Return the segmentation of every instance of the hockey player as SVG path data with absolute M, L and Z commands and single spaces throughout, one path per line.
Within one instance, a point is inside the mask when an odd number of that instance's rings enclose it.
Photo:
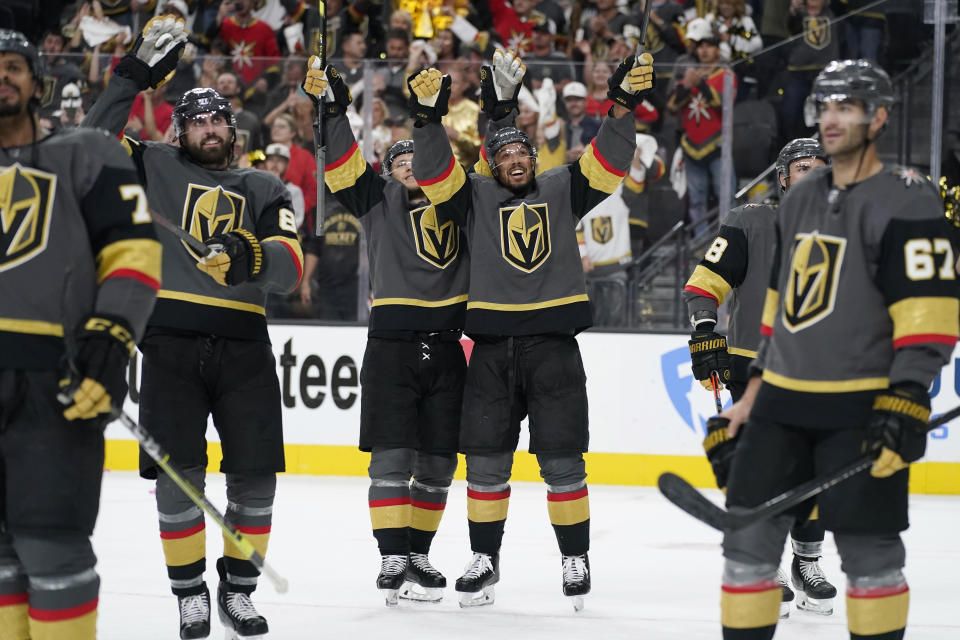
M 628 168 L 635 146 L 633 108 L 653 86 L 652 56 L 628 57 L 611 77 L 609 95 L 615 103 L 595 139 L 578 162 L 535 175 L 536 149 L 526 135 L 509 125 L 515 115 L 523 64 L 510 53 L 496 52 L 492 71 L 488 66 L 482 72 L 481 104 L 493 123 L 476 173 L 467 175 L 455 160 L 440 121 L 449 91 L 449 78 L 432 68 L 409 78 L 415 127 L 414 175 L 439 213 L 461 224 L 471 251 L 470 281 L 465 330 L 475 341 L 467 374 L 460 434 L 460 450 L 466 454 L 469 528 L 473 557 L 456 585 L 463 606 L 492 603 L 499 574 L 499 554 L 510 494 L 509 480 L 522 417 L 529 415 L 530 443 L 548 487 L 547 504 L 562 556 L 563 591 L 578 609 L 590 589 L 589 548 L 589 511 L 584 460 L 588 439 L 585 377 L 575 334 L 592 323 L 575 234 L 575 222 L 616 189 Z
M 51 136 L 40 129 L 37 113 L 44 77 L 36 48 L 19 32 L 0 29 L 0 301 L 0 639 L 95 640 L 99 581 L 90 539 L 98 513 L 104 454 L 104 427 L 127 394 L 126 367 L 153 306 L 160 279 L 160 251 L 145 197 L 132 164 L 117 141 L 100 132 L 74 129 Z
M 270 531 L 277 472 L 284 469 L 280 389 L 268 336 L 264 305 L 267 292 L 288 293 L 295 288 L 302 270 L 302 255 L 288 190 L 273 174 L 253 169 L 230 169 L 236 124 L 229 102 L 212 89 L 192 89 L 180 97 L 172 116 L 178 146 L 125 140 L 155 211 L 215 251 L 206 259 L 172 233 L 163 230 L 161 237 L 165 249 L 164 284 L 141 347 L 143 353 L 140 420 L 167 450 L 192 484 L 202 491 L 207 461 L 205 434 L 210 414 L 221 439 L 228 504 L 225 518 L 265 554 Z M 205 579 L 205 534 L 203 513 L 141 452 L 141 476 L 155 479 L 161 539 L 172 589 L 179 599 L 181 638 L 201 638 L 209 635 L 209 597 Z M 118 63 L 111 81 L 84 121 L 84 125 L 120 132 L 137 92 L 162 83 L 175 66 L 185 37 L 180 22 L 154 17 L 129 53 Z M 216 562 L 220 580 L 217 598 L 219 616 L 229 634 L 241 637 L 265 635 L 269 626 L 250 601 L 260 572 L 226 539 L 223 557 Z
M 832 168 L 820 168 L 791 188 L 777 212 L 777 250 L 762 318 L 763 338 L 743 397 L 721 416 L 729 420 L 728 435 L 735 438 L 743 426 L 729 478 L 726 504 L 731 511 L 753 507 L 788 488 L 840 467 L 867 451 L 877 456 L 869 474 L 856 475 L 817 496 L 822 525 L 833 532 L 847 581 L 847 616 L 851 639 L 897 640 L 905 637 L 909 592 L 903 572 L 905 549 L 899 533 L 907 528 L 909 464 L 923 456 L 930 408 L 928 387 L 951 354 L 958 335 L 958 294 L 948 227 L 936 189 L 916 170 L 884 166 L 873 143 L 885 126 L 894 90 L 886 73 L 866 60 L 833 61 L 816 77 L 805 110 L 809 125 L 817 124 Z M 725 640 L 774 637 L 781 591 L 774 579 L 786 533 L 795 519 L 807 516 L 812 505 L 805 504 L 783 515 L 725 534 L 721 615 Z
M 712 390 L 711 373 L 716 372 L 725 383 L 734 401 L 740 400 L 747 383 L 749 363 L 755 356 L 761 338 L 760 327 L 762 301 L 773 260 L 776 209 L 770 206 L 749 204 L 734 209 L 724 221 L 716 238 L 686 284 L 684 294 L 693 327 L 690 348 L 694 377 Z M 817 518 L 794 524 L 791 534 L 794 556 L 791 568 L 791 581 L 799 593 L 797 608 L 827 615 L 832 614 L 836 588 L 827 581 L 819 565 L 825 530 Z M 777 176 L 782 195 L 815 168 L 825 166 L 827 158 L 819 142 L 809 138 L 797 138 L 783 147 L 776 161 Z M 711 418 L 707 423 L 707 435 L 704 445 L 721 489 L 725 488 L 734 444 L 721 438 L 726 426 L 726 421 Z M 729 294 L 730 316 L 729 339 L 715 332 L 718 307 Z M 782 588 L 781 617 L 787 617 L 794 594 L 782 572 L 778 571 L 777 580 Z
M 402 139 L 388 149 L 380 176 L 362 158 L 345 113 L 351 101 L 350 93 L 336 69 L 330 66 L 321 71 L 318 57 L 309 60 L 304 89 L 324 112 L 327 159 L 325 181 L 338 200 L 360 219 L 368 236 L 368 250 L 373 300 L 362 370 L 360 449 L 371 453 L 368 497 L 371 522 L 381 555 L 381 568 L 375 584 L 384 592 L 387 605 L 396 605 L 398 597 L 439 602 L 447 579 L 429 563 L 428 553 L 441 519 L 457 462 L 457 444 L 466 362 L 460 340 L 467 297 L 467 263 L 458 225 L 437 213 L 413 177 L 414 142 Z

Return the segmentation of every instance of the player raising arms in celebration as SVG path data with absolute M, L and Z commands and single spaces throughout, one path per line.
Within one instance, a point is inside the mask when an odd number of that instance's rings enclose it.
M 104 455 L 104 427 L 114 409 L 122 404 L 127 392 L 126 367 L 151 311 L 159 285 L 161 248 L 156 238 L 144 194 L 133 165 L 119 143 L 102 132 L 75 129 L 51 136 L 40 130 L 36 111 L 44 82 L 36 48 L 19 32 L 0 28 L 0 264 L 0 639 L 95 640 L 99 581 L 90 540 L 98 514 Z
M 869 451 L 877 456 L 870 473 L 856 475 L 818 495 L 817 504 L 822 525 L 833 532 L 847 581 L 847 619 L 851 639 L 897 640 L 904 637 L 910 593 L 903 572 L 906 551 L 899 533 L 907 528 L 909 464 L 923 456 L 930 408 L 928 387 L 950 356 L 958 335 L 958 291 L 951 243 L 942 203 L 933 185 L 916 170 L 883 166 L 873 144 L 886 125 L 894 94 L 887 74 L 866 60 L 833 61 L 815 79 L 805 110 L 809 125 L 816 123 L 832 167 L 817 169 L 789 190 L 777 213 L 777 248 L 762 317 L 763 338 L 743 397 L 724 413 L 731 438 L 742 431 L 729 475 L 727 505 L 731 512 L 753 507 L 796 485 L 835 470 Z M 787 530 L 797 518 L 806 518 L 813 505 L 806 503 L 782 515 L 724 534 L 721 611 L 725 640 L 773 638 L 782 591 L 774 580 Z
M 509 480 L 522 417 L 529 415 L 530 451 L 536 454 L 547 490 L 548 509 L 562 555 L 563 591 L 582 607 L 582 596 L 589 592 L 589 512 L 584 459 L 588 438 L 585 376 L 575 334 L 592 323 L 575 231 L 577 221 L 617 188 L 628 168 L 635 148 L 633 108 L 653 86 L 652 56 L 627 57 L 610 79 L 610 97 L 615 103 L 595 139 L 578 162 L 535 175 L 536 150 L 526 134 L 512 127 L 524 66 L 510 53 L 497 52 L 482 76 L 482 106 L 493 122 L 476 173 L 469 175 L 457 164 L 440 120 L 446 109 L 451 79 L 432 68 L 409 78 L 415 142 L 414 175 L 439 214 L 462 225 L 470 250 L 470 281 L 465 330 L 475 341 L 466 378 L 459 447 L 466 454 L 470 542 L 474 556 L 456 586 L 464 606 L 493 602 L 493 585 L 499 580 L 499 554 L 510 494 Z
M 230 169 L 237 125 L 229 102 L 212 89 L 190 89 L 175 105 L 172 120 L 179 146 L 124 139 L 155 211 L 216 252 L 206 258 L 192 245 L 164 229 L 161 236 L 165 252 L 162 288 L 144 340 L 140 420 L 183 470 L 188 480 L 202 491 L 207 460 L 205 434 L 211 413 L 222 444 L 227 487 L 227 519 L 264 555 L 270 531 L 277 472 L 284 469 L 280 389 L 268 336 L 264 305 L 267 291 L 292 292 L 301 277 L 302 256 L 288 191 L 274 175 L 252 169 Z M 209 635 L 209 597 L 205 579 L 205 534 L 203 513 L 141 451 L 141 476 L 157 479 L 156 495 L 162 544 L 173 593 L 179 597 L 181 638 L 201 638 Z M 101 127 L 113 133 L 121 132 L 137 92 L 161 84 L 174 69 L 185 38 L 181 24 L 168 17 L 151 19 L 131 51 L 117 65 L 114 76 L 85 119 L 84 126 Z M 217 599 L 220 617 L 228 632 L 240 637 L 265 635 L 269 626 L 250 601 L 260 572 L 226 539 L 223 557 L 216 562 L 220 580 Z

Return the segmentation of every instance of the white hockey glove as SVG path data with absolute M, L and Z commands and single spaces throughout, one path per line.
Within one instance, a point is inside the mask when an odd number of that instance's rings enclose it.
M 540 88 L 534 91 L 539 107 L 539 123 L 542 125 L 545 138 L 549 140 L 555 139 L 559 136 L 560 130 L 560 121 L 557 115 L 557 96 L 555 86 L 551 78 L 545 78 Z
M 183 21 L 169 16 L 157 16 L 148 21 L 130 51 L 118 64 L 115 70 L 116 75 L 134 80 L 141 89 L 155 88 L 165 83 L 174 73 L 187 40 L 187 35 Z
M 480 77 L 481 81 L 480 106 L 483 111 L 494 120 L 498 120 L 516 110 L 519 92 L 526 69 L 519 57 L 511 51 L 506 52 L 498 48 L 493 55 L 492 66 L 484 65 L 481 69 Z

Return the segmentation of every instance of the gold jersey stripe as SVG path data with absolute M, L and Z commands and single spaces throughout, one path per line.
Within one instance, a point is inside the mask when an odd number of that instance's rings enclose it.
M 304 263 L 304 259 L 300 243 L 294 238 L 279 236 L 271 236 L 260 240 L 261 244 L 268 242 L 278 242 L 283 244 L 288 247 L 297 257 L 299 264 L 297 267 L 298 272 L 302 271 L 302 266 Z
M 7 634 L 12 638 L 29 638 L 28 621 L 28 606 L 26 602 L 26 594 L 24 594 L 24 602 L 5 606 L 0 606 L 0 629 L 4 629 Z
M 161 282 L 161 245 L 158 241 L 151 239 L 127 239 L 113 242 L 103 248 L 97 256 L 97 277 L 98 283 L 102 283 L 112 273 L 118 270 L 131 270 L 142 274 L 157 283 Z
M 928 335 L 957 336 L 960 331 L 960 299 L 948 297 L 911 297 L 899 301 L 889 306 L 888 310 L 893 323 L 894 332 L 893 339 L 895 343 L 904 337 L 918 335 Z
M 201 529 L 197 533 L 181 538 L 161 538 L 162 546 L 165 562 L 169 566 L 186 566 L 201 560 L 205 557 L 206 542 L 205 529 Z
M 588 520 L 590 516 L 589 503 L 589 497 L 585 496 L 576 500 L 560 501 L 548 501 L 548 512 L 550 521 L 552 525 L 573 525 L 582 523 Z
M 757 356 L 757 351 L 728 346 L 728 353 L 752 359 L 755 359 Z
M 479 500 L 468 497 L 467 508 L 468 506 L 468 520 L 474 522 L 497 522 L 506 519 L 508 511 L 509 502 L 509 498 L 497 500 Z
M 598 152 L 594 140 L 587 148 L 581 156 L 579 162 L 581 173 L 587 178 L 590 187 L 603 193 L 612 194 L 623 179 L 625 172 L 617 173 Z
M 369 509 L 372 527 L 375 530 L 389 528 L 404 528 L 409 526 L 411 522 L 411 505 L 407 502 L 406 504 L 394 505 L 382 507 L 373 507 Z
M 349 151 L 341 158 L 326 166 L 324 176 L 326 184 L 333 193 L 355 185 L 357 181 L 366 169 L 366 165 L 358 146 L 355 142 Z
M 424 193 L 433 204 L 438 205 L 447 201 L 463 186 L 466 181 L 466 175 L 463 169 L 451 155 L 451 165 L 444 172 L 434 179 L 422 181 L 417 181 Z
M 467 294 L 437 301 L 430 301 L 411 298 L 401 298 L 397 297 L 391 298 L 382 298 L 374 299 L 371 306 L 396 305 L 400 305 L 424 307 L 433 308 L 446 306 L 465 302 L 468 298 Z
M 34 640 L 54 640 L 64 638 L 96 638 L 97 615 L 97 609 L 95 609 L 75 618 L 53 621 L 43 621 L 30 617 L 29 622 L 30 633 L 28 637 Z
M 773 328 L 779 306 L 779 293 L 774 289 L 768 287 L 764 302 L 761 322 L 762 326 Z
M 809 380 L 787 377 L 766 369 L 761 376 L 763 380 L 775 386 L 794 391 L 817 393 L 845 393 L 861 391 L 886 389 L 889 385 L 889 377 L 860 378 L 841 380 Z
M 45 322 L 46 321 L 25 320 L 9 318 L 0 318 L 0 331 L 38 335 L 46 335 L 60 337 L 64 336 L 63 327 L 61 324 Z
M 863 636 L 877 636 L 905 628 L 907 620 L 909 605 L 909 590 L 895 595 L 884 597 L 865 598 L 861 597 L 852 597 L 848 594 L 846 598 L 848 627 L 851 633 Z
M 257 534 L 243 533 L 243 538 L 250 542 L 263 558 L 266 554 L 270 536 L 270 533 Z M 234 544 L 232 540 L 223 534 L 224 548 L 224 556 L 239 559 L 247 559 L 247 556 Z
M 782 594 L 779 585 L 774 588 L 753 592 L 733 592 L 723 589 L 721 595 L 721 621 L 723 627 L 733 629 L 756 629 L 776 625 L 779 618 L 779 611 Z
M 722 304 L 725 297 L 732 289 L 731 285 L 721 276 L 706 267 L 698 264 L 685 285 L 695 287 L 710 294 L 717 300 L 717 305 Z
M 426 531 L 437 531 L 444 512 L 443 510 L 425 509 L 412 506 L 412 511 L 410 524 L 411 528 Z
M 479 301 L 468 302 L 467 309 L 483 309 L 501 311 L 519 311 L 532 310 L 555 307 L 580 302 L 587 302 L 589 299 L 586 293 L 577 295 L 535 303 L 528 303 L 516 304 L 485 302 Z
M 266 315 L 264 307 L 254 304 L 195 294 L 161 289 L 156 296 L 159 298 L 178 300 L 196 304 L 225 308 Z

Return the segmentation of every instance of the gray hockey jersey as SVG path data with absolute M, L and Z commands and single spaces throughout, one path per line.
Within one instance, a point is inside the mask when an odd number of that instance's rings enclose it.
M 130 324 L 138 340 L 142 335 L 160 284 L 161 247 L 157 240 L 145 195 L 131 161 L 119 143 L 102 132 L 75 130 L 45 137 L 34 144 L 0 149 L 0 354 L 0 369 L 56 370 L 64 353 L 64 334 L 74 331 L 79 321 L 93 312 L 122 317 Z

